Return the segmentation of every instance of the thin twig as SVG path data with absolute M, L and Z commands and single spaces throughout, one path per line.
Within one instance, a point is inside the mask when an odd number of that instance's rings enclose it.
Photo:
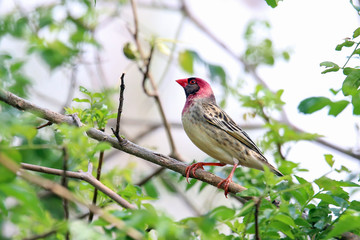
M 35 128 L 38 130 L 45 127 L 50 126 L 54 123 L 51 122 L 47 122 L 47 123 L 41 125 Z
M 166 182 L 173 190 L 177 192 L 177 194 L 190 209 L 194 212 L 196 216 L 201 216 L 201 212 L 200 211 L 194 204 L 194 203 L 193 199 L 189 199 L 178 187 L 178 184 L 174 184 L 172 181 L 172 180 L 165 176 L 160 176 L 164 182 L 165 180 Z
M 108 85 L 106 75 L 105 77 L 105 73 L 102 66 L 102 62 L 99 51 L 97 51 L 95 55 L 95 62 L 96 70 L 100 80 L 103 84 L 103 86 L 107 86 Z
M 151 44 L 151 46 L 149 56 L 146 63 L 145 68 L 145 72 L 143 73 L 143 77 L 142 86 L 143 90 L 147 96 L 152 97 L 154 97 L 154 94 L 151 93 L 147 90 L 146 85 L 146 81 L 148 78 L 151 63 L 152 55 L 153 57 L 154 47 L 155 49 L 154 44 Z
M 259 209 L 261 202 L 262 198 L 259 198 L 255 203 L 255 239 L 257 240 L 261 240 L 259 233 L 259 226 L 258 219 L 259 213 Z
M 23 238 L 22 240 L 33 240 L 42 239 L 46 239 L 46 237 L 50 236 L 56 233 L 57 233 L 57 229 L 56 229 L 40 234 L 30 237 Z
M 258 103 L 260 110 L 261 116 L 262 116 L 266 123 L 271 124 L 271 119 L 265 112 L 264 106 L 259 101 L 259 105 Z M 282 144 L 278 141 L 276 141 L 276 145 L 277 151 L 281 159 L 282 160 L 286 160 L 286 159 L 282 152 Z
M 149 79 L 152 89 L 152 94 L 159 109 L 160 115 L 162 119 L 166 132 L 170 146 L 171 150 L 170 156 L 171 156 L 177 159 L 181 159 L 181 157 L 176 148 L 175 143 L 172 136 L 170 125 L 167 120 L 158 92 L 154 79 L 149 71 L 148 72 L 148 73 L 146 77 Z M 139 27 L 137 10 L 135 0 L 130 0 L 131 3 L 134 21 L 134 27 L 135 29 L 133 35 L 140 56 L 144 63 L 145 62 L 147 58 L 142 48 L 139 38 Z
M 183 14 L 180 21 L 180 22 L 178 26 L 174 37 L 174 41 L 170 50 L 170 56 L 168 57 L 168 61 L 167 61 L 162 74 L 160 78 L 159 83 L 162 83 L 166 76 L 169 70 L 173 63 L 174 57 L 176 50 L 176 45 L 177 47 L 176 41 L 178 41 L 179 37 L 185 22 L 186 17 Z
M 89 171 L 85 172 L 79 172 L 67 171 L 65 172 L 66 176 L 72 178 L 84 180 L 108 196 L 116 202 L 121 206 L 125 208 L 135 209 L 136 207 L 131 204 L 124 199 L 119 195 L 103 184 L 94 177 L 93 177 Z M 63 170 L 34 165 L 25 163 L 21 163 L 21 167 L 24 169 L 28 170 L 61 176 L 65 173 L 62 171 Z
M 99 160 L 98 164 L 96 180 L 100 181 L 101 174 L 103 162 L 104 156 L 104 151 L 101 151 L 99 155 Z M 96 206 L 98 191 L 98 190 L 96 187 L 94 190 L 93 200 L 92 198 L 92 204 Z M 92 222 L 94 214 L 91 212 L 90 211 L 88 221 L 91 222 Z M 104 129 L 100 129 L 103 131 L 104 131 Z
M 65 113 L 65 107 L 67 107 L 70 105 L 74 95 L 76 87 L 77 79 L 77 71 L 78 67 L 77 64 L 74 64 L 72 67 L 70 81 L 68 92 L 66 100 L 61 109 L 61 113 Z
M 143 179 L 134 185 L 142 186 L 144 185 L 150 180 L 154 177 L 158 175 L 163 172 L 166 168 L 165 167 L 162 167 L 158 168 L 152 173 L 148 176 Z
M 125 88 L 124 79 L 125 73 L 123 73 L 120 78 L 121 79 L 120 90 L 119 103 L 117 119 L 116 126 L 116 133 L 119 134 L 122 111 L 124 99 L 124 92 Z
M 59 196 L 75 203 L 85 206 L 95 213 L 99 215 L 103 219 L 119 229 L 125 231 L 127 235 L 134 239 L 143 239 L 142 233 L 135 229 L 130 227 L 126 226 L 125 222 L 95 206 L 92 205 L 85 202 L 80 198 L 73 194 L 67 189 L 60 185 L 52 181 L 36 175 L 31 174 L 20 168 L 18 164 L 11 160 L 6 156 L 0 153 L 0 163 L 5 167 L 14 173 L 18 173 L 19 176 L 29 182 L 39 186 L 50 191 Z
M 68 189 L 67 179 L 66 175 L 68 159 L 69 158 L 68 153 L 66 147 L 63 147 L 62 152 L 63 150 L 63 173 L 61 176 L 61 184 L 64 188 Z M 64 219 L 67 221 L 69 218 L 69 207 L 68 200 L 65 198 L 63 198 L 63 202 L 64 214 Z M 70 239 L 70 232 L 67 230 L 65 234 L 65 239 L 68 240 Z
M 123 105 L 124 99 L 124 92 L 125 88 L 124 79 L 125 73 L 122 73 L 121 78 L 120 76 L 121 81 L 120 88 L 119 100 L 119 104 L 117 116 L 116 125 L 116 129 L 111 128 L 112 130 L 112 131 L 120 143 L 121 141 L 122 143 L 122 139 L 119 134 L 120 128 L 120 124 L 122 112 Z

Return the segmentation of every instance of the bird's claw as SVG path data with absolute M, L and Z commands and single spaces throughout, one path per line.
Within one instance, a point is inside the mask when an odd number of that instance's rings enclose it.
M 195 163 L 191 165 L 187 167 L 186 166 L 185 173 L 187 182 L 190 183 L 188 179 L 189 179 L 190 175 L 190 172 L 192 172 L 192 175 L 195 177 L 197 177 L 195 171 L 199 168 L 204 170 L 203 165 L 202 163 Z
M 217 185 L 217 188 L 221 188 L 221 187 L 224 183 L 224 188 L 223 188 L 225 193 L 225 197 L 228 198 L 227 196 L 229 191 L 228 190 L 229 186 L 232 181 L 232 179 L 228 178 L 227 178 L 223 180 Z

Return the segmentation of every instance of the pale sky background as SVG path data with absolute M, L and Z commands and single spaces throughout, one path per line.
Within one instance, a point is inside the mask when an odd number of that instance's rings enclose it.
M 280 50 L 289 49 L 292 54 L 289 63 L 281 60 L 273 67 L 261 67 L 258 72 L 272 90 L 285 89 L 282 100 L 286 102 L 285 110 L 292 123 L 306 131 L 324 135 L 327 140 L 345 148 L 359 150 L 358 141 L 355 125 L 359 123 L 359 118 L 352 115 L 350 106 L 336 118 L 327 116 L 327 109 L 311 115 L 303 115 L 298 112 L 297 107 L 301 100 L 311 96 L 321 96 L 332 97 L 329 88 L 340 89 L 344 76 L 340 73 L 321 74 L 320 62 L 333 61 L 343 66 L 350 51 L 337 52 L 333 49 L 347 37 L 351 37 L 353 32 L 359 25 L 359 17 L 348 1 L 332 0 L 286 0 L 273 9 L 266 5 L 264 0 L 187 0 L 190 9 L 210 30 L 236 53 L 240 54 L 244 48 L 243 34 L 248 20 L 257 19 L 268 20 L 272 26 L 271 34 L 275 47 Z M 126 87 L 123 118 L 160 121 L 157 107 L 142 92 L 141 85 L 142 77 L 135 66 L 123 56 L 122 46 L 132 38 L 124 26 L 132 22 L 131 9 L 127 6 L 122 11 L 119 19 L 106 26 L 97 33 L 97 38 L 103 45 L 104 50 L 101 56 L 108 86 L 113 86 L 119 83 L 119 76 L 126 71 Z M 69 76 L 67 72 L 59 71 L 49 74 L 38 58 L 32 57 L 27 67 L 27 74 L 36 80 L 32 93 L 32 100 L 40 105 L 57 111 L 66 98 L 69 84 Z M 209 62 L 223 66 L 229 75 L 229 81 L 233 82 L 244 76 L 242 68 L 236 61 L 187 20 L 182 29 L 177 50 L 188 48 L 194 49 Z M 344 165 L 358 173 L 360 162 L 339 153 L 310 142 L 301 142 L 294 145 L 287 159 L 299 163 L 310 172 L 298 174 L 309 180 L 316 179 L 330 170 L 322 155 L 330 153 L 335 156 L 335 168 Z M 139 8 L 139 18 L 142 37 L 154 33 L 161 38 L 173 39 L 181 17 L 178 12 Z M 181 111 L 185 101 L 183 90 L 174 80 L 189 76 L 173 65 L 158 89 L 160 93 L 169 121 L 181 123 Z M 187 137 L 182 129 L 173 129 L 176 145 L 183 156 L 190 161 L 194 159 L 201 161 L 207 156 L 194 146 Z M 223 204 L 230 205 L 234 203 L 223 197 L 223 192 L 210 187 L 202 193 L 194 204 L 205 210 L 209 207 Z M 176 196 L 168 196 L 156 202 L 158 207 L 164 209 L 177 219 L 193 215 Z M 170 153 L 164 130 L 160 129 L 144 139 L 139 144 L 165 154 Z M 24 44 L 8 37 L 0 42 L 0 50 L 12 51 L 17 57 L 26 57 L 23 52 Z M 248 110 L 243 108 L 234 100 L 230 100 L 226 110 L 240 125 L 250 123 L 243 120 L 241 115 Z M 79 67 L 78 77 L 79 81 L 78 85 L 83 85 L 93 89 L 97 89 L 102 86 L 92 81 L 93 76 L 89 75 L 83 67 Z M 157 54 L 151 70 L 157 80 L 161 76 L 166 62 L 166 56 Z M 151 173 L 153 165 L 144 161 L 129 157 L 138 163 L 139 169 Z M 13 5 L 12 0 L 0 0 L 0 14 L 9 10 Z M 25 9 L 47 1 L 34 0 L 30 1 L 20 1 Z M 111 159 L 108 169 L 114 165 L 124 166 L 127 164 L 117 158 Z M 98 6 L 111 13 L 111 4 L 97 0 Z M 248 131 L 249 135 L 257 142 L 263 131 Z M 44 94 L 60 103 L 55 105 L 52 101 L 45 101 L 35 92 Z M 141 127 L 127 127 L 128 134 L 138 131 Z M 93 61 L 93 52 L 84 54 L 89 61 Z M 249 82 L 244 87 L 249 89 L 249 94 L 253 88 L 253 83 Z M 331 174 L 333 178 L 342 179 L 345 175 Z M 219 96 L 219 86 L 213 85 L 214 92 Z M 75 5 L 71 10 L 75 13 L 82 10 Z M 358 65 L 358 58 L 349 63 L 353 66 Z M 59 9 L 56 14 L 60 19 L 63 11 Z M 176 1 L 162 1 L 168 3 L 176 5 Z M 250 77 L 245 77 L 244 81 L 251 81 Z M 197 76 L 207 78 L 200 72 Z M 185 189 L 185 182 L 179 188 Z M 196 194 L 195 190 L 186 194 Z M 83 97 L 77 93 L 75 97 Z

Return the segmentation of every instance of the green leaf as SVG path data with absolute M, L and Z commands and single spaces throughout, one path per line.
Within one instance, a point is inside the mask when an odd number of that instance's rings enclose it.
M 360 212 L 360 201 L 354 200 L 350 203 L 349 209 L 352 209 L 357 211 Z
M 335 50 L 337 51 L 341 51 L 343 47 L 349 47 L 353 46 L 355 42 L 353 41 L 348 40 L 346 39 L 343 43 L 336 46 Z
M 283 221 L 275 221 L 277 220 L 270 222 L 270 227 L 272 227 L 277 229 L 282 232 L 289 237 L 289 238 L 294 239 L 294 236 L 292 232 L 291 231 L 291 227 L 286 223 L 281 222 Z
M 332 88 L 329 89 L 330 91 L 333 95 L 337 95 L 341 90 L 341 88 L 337 90 L 336 90 Z
M 303 113 L 308 114 L 315 112 L 322 109 L 323 108 L 328 105 L 332 103 L 331 102 L 328 98 L 324 97 L 312 97 L 302 100 L 298 107 L 298 110 Z
M 0 191 L 0 215 L 7 217 L 8 215 L 8 210 L 6 206 L 5 205 L 5 199 L 8 197 Z
M 11 63 L 10 69 L 11 73 L 14 73 L 20 70 L 23 66 L 25 62 L 23 61 L 18 61 L 14 62 L 12 65 Z
M 296 218 L 294 222 L 299 226 L 303 226 L 309 228 L 311 228 L 311 224 L 306 221 L 303 217 L 300 217 Z
M 343 73 L 347 76 L 344 81 L 342 87 L 342 89 L 344 96 L 347 96 L 356 94 L 358 87 L 359 89 L 360 83 L 360 69 L 349 68 L 345 68 L 343 71 Z
M 341 173 L 342 172 L 351 173 L 351 171 L 346 167 L 342 165 L 341 166 L 339 169 L 335 169 L 336 172 Z
M 221 66 L 218 65 L 208 64 L 208 68 L 210 73 L 210 78 L 213 80 L 220 80 L 220 81 L 223 86 L 225 86 L 227 85 L 226 78 L 226 74 L 224 70 Z
M 111 145 L 107 142 L 98 142 L 94 148 L 93 151 L 98 152 L 99 152 L 111 149 Z
M 279 0 L 265 0 L 268 5 L 273 8 L 277 7 Z
M 351 102 L 353 106 L 353 114 L 356 115 L 360 115 L 360 91 L 356 91 L 358 92 L 352 96 L 352 100 Z
M 222 206 L 215 208 L 210 214 L 210 216 L 214 216 L 217 219 L 221 221 L 230 220 L 228 219 L 233 219 L 235 216 L 235 210 L 232 209 L 224 206 Z
M 91 225 L 84 222 L 85 221 L 78 220 L 74 220 L 69 223 L 69 228 L 71 236 L 74 239 L 83 240 L 87 239 L 88 240 L 92 240 L 96 239 L 101 240 L 108 240 L 113 239 L 110 237 L 102 231 L 100 230 L 102 229 L 95 228 Z
M 268 186 L 274 186 L 277 182 L 278 178 L 275 177 L 274 173 L 271 172 L 269 168 L 265 165 L 264 169 L 264 173 L 265 181 Z
M 295 177 L 299 182 L 301 184 L 305 186 L 298 190 L 303 191 L 305 191 L 307 195 L 307 201 L 312 195 L 313 197 L 314 191 L 312 185 L 307 181 L 305 179 L 295 175 Z
M 290 53 L 287 51 L 283 51 L 282 54 L 283 58 L 287 61 L 290 60 Z
M 259 190 L 260 189 L 254 188 L 256 187 L 251 187 L 239 193 L 237 193 L 238 196 L 242 196 L 246 197 L 253 196 L 260 196 L 261 194 Z
M 86 89 L 85 87 L 81 86 L 79 86 L 79 91 L 89 96 L 91 96 L 91 92 Z
M 354 211 L 349 211 L 348 213 L 341 216 L 337 222 L 333 225 L 333 229 L 331 230 L 327 236 L 327 239 L 337 236 L 340 236 L 342 233 L 351 231 L 355 229 L 359 228 L 360 219 L 360 215 L 353 212 Z
M 359 36 L 360 34 L 360 27 L 356 29 L 353 33 L 353 38 L 355 38 Z
M 32 212 L 30 213 L 36 214 L 36 216 L 41 218 L 46 219 L 44 210 L 42 208 L 37 195 L 34 189 L 30 187 L 27 183 L 23 182 L 19 183 L 12 182 L 11 184 L 0 184 L 0 192 L 3 192 L 5 195 L 14 197 L 18 201 L 19 201 L 23 204 L 29 206 L 28 210 Z
M 349 102 L 350 101 L 344 100 L 339 100 L 341 101 L 333 102 L 330 104 L 330 108 L 328 114 L 329 115 L 335 116 L 335 117 L 339 114 L 348 106 Z
M 156 188 L 153 183 L 153 181 L 148 181 L 144 186 L 146 193 L 151 197 L 157 199 L 159 196 L 159 194 Z
M 326 161 L 330 167 L 332 167 L 335 161 L 333 158 L 333 155 L 329 154 L 325 154 L 324 156 Z
M 325 202 L 329 204 L 332 204 L 336 206 L 340 206 L 339 205 L 330 194 L 318 193 L 320 194 L 316 194 L 314 197 L 314 198 L 319 199 L 320 199 Z
M 327 69 L 321 72 L 323 74 L 327 73 L 328 72 L 335 72 L 339 70 L 340 68 L 337 64 L 329 61 L 325 61 L 325 62 L 320 63 L 320 66 L 323 66 L 327 68 Z
M 83 99 L 75 98 L 71 101 L 78 102 L 85 102 L 90 103 L 90 100 L 88 99 Z
M 163 177 L 160 178 L 161 182 L 165 188 L 166 188 L 168 192 L 173 193 L 177 193 L 176 189 L 174 187 L 171 183 L 168 182 L 171 182 L 167 180 L 169 179 L 161 178 Z
M 35 127 L 23 124 L 22 125 L 18 124 L 19 125 L 12 125 L 11 128 L 11 132 L 16 135 L 21 134 L 23 136 L 25 136 L 28 141 L 31 142 L 34 137 L 35 137 L 37 133 L 37 129 L 36 131 Z
M 294 221 L 290 216 L 282 214 L 279 214 L 277 215 L 272 219 L 277 220 L 293 227 L 296 227 L 296 225 Z
M 12 181 L 16 178 L 16 174 L 13 173 L 13 172 L 2 166 L 0 168 L 0 182 L 1 184 L 6 183 L 8 183 Z
M 344 181 L 340 181 L 334 180 L 326 177 L 322 177 L 318 179 L 317 178 L 314 182 L 319 186 L 319 188 L 324 190 L 331 191 L 332 194 L 337 197 L 347 200 L 349 199 L 349 194 L 341 188 L 344 187 L 360 187 L 360 185 L 357 184 L 352 182 Z
M 183 70 L 190 74 L 193 74 L 194 72 L 194 56 L 191 51 L 187 50 L 184 51 L 179 54 L 179 55 L 178 59 L 179 63 Z

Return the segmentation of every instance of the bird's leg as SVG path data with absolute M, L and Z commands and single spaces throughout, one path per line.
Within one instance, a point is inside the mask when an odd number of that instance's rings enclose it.
M 224 184 L 225 197 L 227 198 L 229 184 L 232 182 L 232 178 L 236 168 L 237 168 L 238 164 L 239 163 L 235 163 L 233 168 L 231 172 L 228 177 L 220 182 L 217 186 L 219 189 Z
M 210 163 L 198 162 L 200 163 L 195 163 L 187 167 L 186 166 L 185 173 L 187 182 L 189 183 L 188 177 L 189 179 L 190 175 L 190 171 L 191 171 L 193 176 L 196 177 L 195 171 L 199 168 L 204 169 L 203 166 L 224 166 L 227 164 L 217 163 Z

